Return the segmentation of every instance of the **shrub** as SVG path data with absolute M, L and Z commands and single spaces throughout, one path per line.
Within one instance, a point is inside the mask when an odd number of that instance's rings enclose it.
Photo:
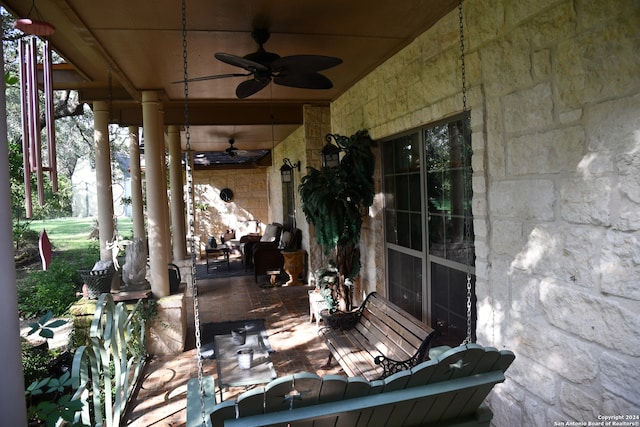
M 48 350 L 36 348 L 31 344 L 24 340 L 21 344 L 22 364 L 24 373 L 25 387 L 32 382 L 43 378 L 49 375 L 49 364 L 51 357 Z

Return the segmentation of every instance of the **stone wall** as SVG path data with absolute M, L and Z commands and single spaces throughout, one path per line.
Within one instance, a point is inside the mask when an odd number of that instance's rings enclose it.
M 269 205 L 267 175 L 267 168 L 236 169 L 199 170 L 194 173 L 194 192 L 196 212 L 196 234 L 200 239 L 201 246 L 206 244 L 209 235 L 219 238 L 228 228 L 238 230 L 236 237 L 240 238 L 243 231 L 244 222 L 250 220 L 260 220 L 263 225 L 267 224 L 272 221 L 269 212 Z M 229 203 L 220 200 L 220 191 L 225 188 L 230 188 L 234 194 L 233 200 Z
M 472 130 L 478 325 L 478 343 L 514 350 L 517 356 L 506 381 L 490 396 L 496 425 L 565 425 L 566 421 L 593 422 L 601 415 L 640 414 L 640 303 L 640 20 L 640 4 L 635 0 L 538 0 L 529 2 L 470 0 L 464 1 L 466 77 Z M 457 9 L 333 102 L 331 107 L 333 131 L 348 135 L 367 128 L 374 139 L 382 139 L 462 112 L 458 16 Z M 384 291 L 384 266 L 381 204 L 372 208 L 363 233 L 364 289 Z
M 275 147 L 273 156 L 276 167 L 271 171 L 269 180 L 270 184 L 270 195 L 272 214 L 273 218 L 282 218 L 282 187 L 279 169 L 282 164 L 284 158 L 289 158 L 292 163 L 301 162 L 301 171 L 295 170 L 293 179 L 295 188 L 296 224 L 302 233 L 302 247 L 307 253 L 307 281 L 311 280 L 313 270 L 324 266 L 328 263 L 320 248 L 315 242 L 313 227 L 308 224 L 302 211 L 300 196 L 297 190 L 302 178 L 307 172 L 307 168 L 312 167 L 317 169 L 321 168 L 321 150 L 326 142 L 324 136 L 331 132 L 330 110 L 328 106 L 318 105 L 305 105 L 303 112 L 304 124 L 283 141 Z

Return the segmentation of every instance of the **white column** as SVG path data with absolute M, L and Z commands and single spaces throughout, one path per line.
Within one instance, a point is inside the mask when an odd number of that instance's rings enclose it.
M 169 206 L 168 185 L 167 158 L 165 126 L 164 125 L 164 111 L 160 105 L 158 121 L 159 131 L 163 137 L 163 147 L 161 157 L 163 178 L 161 182 L 163 187 L 162 193 L 164 198 L 164 220 L 165 230 L 164 234 L 165 242 L 165 247 L 167 251 L 167 260 L 172 261 L 172 244 L 171 223 Z
M 146 237 L 144 218 L 144 207 L 142 187 L 142 177 L 140 157 L 139 136 L 139 128 L 136 126 L 129 126 L 129 140 L 131 187 L 133 231 L 133 236 L 141 239 L 145 243 Z
M 100 250 L 100 259 L 104 261 L 112 260 L 112 251 L 107 248 L 107 242 L 113 241 L 114 227 L 113 221 L 114 215 L 112 187 L 112 175 L 110 155 L 109 133 L 108 129 L 109 119 L 109 104 L 105 101 L 97 101 L 93 103 L 94 119 L 94 136 L 97 190 L 97 198 Z
M 3 275 L 3 279 L 0 283 L 0 344 L 0 360 L 2 364 L 0 371 L 0 413 L 2 417 L 2 424 L 9 426 L 27 426 L 26 406 L 23 373 L 21 357 L 15 267 L 13 254 L 12 219 L 11 206 L 8 142 L 7 137 L 5 81 L 1 78 L 0 89 L 0 269 Z M 0 57 L 3 57 L 3 49 L 0 43 Z
M 164 139 L 162 128 L 158 122 L 160 117 L 158 94 L 154 91 L 143 91 L 142 96 L 143 120 L 145 152 L 145 167 L 147 206 L 147 211 L 151 289 L 154 296 L 159 298 L 169 295 L 168 266 L 166 240 L 163 236 L 166 232 L 165 213 L 167 209 L 166 198 L 162 193 L 165 187 L 162 182 L 164 175 L 163 171 L 164 167 Z
M 187 255 L 186 248 L 185 215 L 184 187 L 181 160 L 182 160 L 181 152 L 180 131 L 178 126 L 168 126 L 169 165 L 170 183 L 171 199 L 170 197 L 171 217 L 171 222 L 173 233 L 173 259 L 178 260 L 185 259 Z

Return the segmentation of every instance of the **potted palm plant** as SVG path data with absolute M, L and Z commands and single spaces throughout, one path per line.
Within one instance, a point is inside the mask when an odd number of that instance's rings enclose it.
M 302 209 L 308 222 L 314 226 L 316 242 L 322 247 L 325 256 L 335 254 L 335 261 L 332 262 L 337 270 L 337 281 L 331 281 L 325 299 L 331 312 L 339 311 L 344 312 L 350 311 L 352 307 L 352 285 L 359 273 L 361 267 L 359 246 L 363 216 L 374 201 L 374 185 L 373 176 L 375 165 L 375 159 L 371 149 L 374 144 L 367 131 L 362 130 L 349 137 L 338 135 L 327 135 L 327 141 L 333 138 L 344 155 L 337 167 L 308 168 L 308 173 L 302 179 L 299 187 Z

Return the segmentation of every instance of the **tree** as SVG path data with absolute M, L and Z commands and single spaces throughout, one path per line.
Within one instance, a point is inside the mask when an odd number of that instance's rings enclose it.
M 59 181 L 59 193 L 51 192 L 51 185 L 45 177 L 45 193 L 46 205 L 35 210 L 36 217 L 47 217 L 71 214 L 71 179 L 79 159 L 88 158 L 94 162 L 93 113 L 86 103 L 81 102 L 76 91 L 65 91 L 54 91 L 54 114 L 56 139 L 57 169 Z M 12 202 L 14 221 L 26 216 L 23 205 L 24 195 L 22 156 L 22 127 L 18 70 L 19 61 L 18 52 L 18 41 L 26 35 L 12 27 L 12 18 L 4 9 L 0 9 L 2 21 L 6 91 L 8 140 L 10 141 L 10 155 Z M 110 130 L 112 145 L 112 164 L 115 173 L 123 173 L 120 163 L 115 161 L 119 154 L 128 152 L 124 134 L 117 131 L 118 127 L 111 125 Z M 43 156 L 46 156 L 47 144 L 46 137 L 43 135 Z M 40 129 L 44 129 L 46 125 L 44 113 L 40 119 Z M 63 62 L 61 58 L 53 52 L 53 63 Z M 36 188 L 34 183 L 32 190 Z

